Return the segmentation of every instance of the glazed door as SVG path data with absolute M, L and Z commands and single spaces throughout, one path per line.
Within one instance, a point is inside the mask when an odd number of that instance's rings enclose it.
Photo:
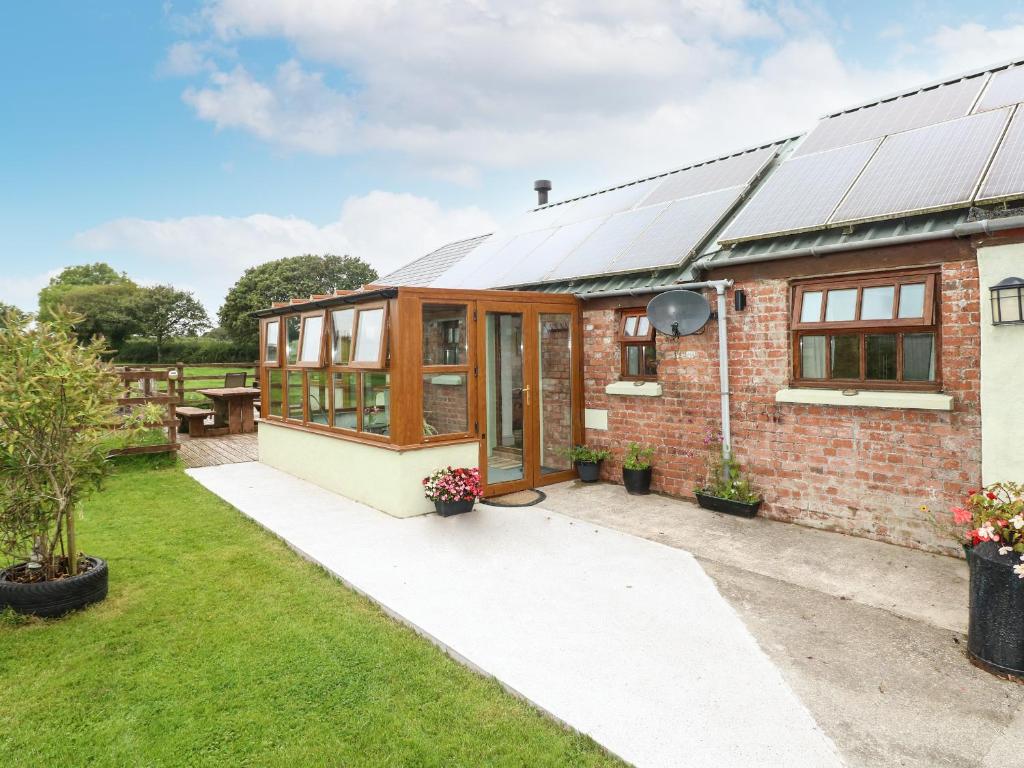
M 575 417 L 576 361 L 572 343 L 576 316 L 563 306 L 537 306 L 528 308 L 503 302 L 481 302 L 478 306 L 478 318 L 481 325 L 481 395 L 480 412 L 485 415 L 481 428 L 481 469 L 487 495 L 498 495 L 571 478 L 575 472 L 564 453 L 573 443 L 580 428 Z

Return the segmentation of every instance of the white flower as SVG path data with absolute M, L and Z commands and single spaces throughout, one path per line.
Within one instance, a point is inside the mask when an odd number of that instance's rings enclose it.
M 998 553 L 1001 555 L 1005 555 L 1011 552 L 1012 551 L 1012 547 L 1008 546 L 1004 546 L 999 548 Z
M 1017 574 L 1020 579 L 1024 579 L 1024 564 L 1018 564 L 1013 567 L 1013 571 Z
M 1020 514 L 1016 514 L 1010 521 L 1014 528 L 1018 530 L 1024 528 L 1024 517 Z

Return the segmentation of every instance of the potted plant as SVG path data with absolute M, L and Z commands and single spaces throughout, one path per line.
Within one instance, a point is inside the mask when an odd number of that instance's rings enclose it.
M 744 477 L 739 463 L 731 455 L 726 455 L 722 450 L 722 438 L 720 434 L 712 432 L 705 436 L 704 444 L 709 450 L 708 454 L 706 479 L 702 486 L 695 489 L 695 495 L 701 507 L 714 511 L 745 517 L 755 517 L 762 501 L 760 494 L 751 487 L 749 480 Z
M 482 497 L 482 487 L 478 468 L 453 468 L 449 466 L 434 472 L 423 480 L 426 498 L 434 502 L 435 509 L 439 515 L 446 517 L 471 511 L 475 502 Z
M 989 671 L 1024 681 L 1024 585 L 1024 484 L 1005 482 L 969 491 L 963 505 L 952 509 L 953 526 L 965 551 L 970 572 L 969 595 L 968 656 L 977 665 Z
M 611 456 L 610 451 L 599 448 L 592 448 L 582 445 L 576 445 L 564 452 L 574 465 L 582 482 L 594 482 L 599 479 L 601 462 Z
M 110 469 L 107 453 L 111 425 L 117 423 L 117 398 L 122 394 L 119 376 L 99 358 L 106 344 L 99 338 L 80 347 L 71 327 L 82 318 L 60 310 L 52 321 L 31 323 L 10 313 L 0 319 L 0 552 L 7 562 L 0 572 L 0 608 L 52 618 L 106 597 L 108 585 L 108 565 L 104 559 L 79 552 L 75 516 L 83 499 L 99 485 Z
M 654 448 L 637 443 L 631 442 L 628 447 L 623 463 L 623 482 L 628 494 L 641 495 L 649 493 L 652 476 L 651 458 L 654 454 Z

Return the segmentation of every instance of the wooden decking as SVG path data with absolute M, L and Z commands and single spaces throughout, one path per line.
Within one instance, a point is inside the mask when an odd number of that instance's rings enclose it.
M 206 438 L 189 438 L 183 434 L 179 455 L 184 464 L 189 468 L 257 461 L 257 435 L 252 433 Z

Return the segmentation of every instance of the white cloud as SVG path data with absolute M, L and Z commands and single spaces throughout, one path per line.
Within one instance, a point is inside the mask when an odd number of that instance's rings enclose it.
M 130 255 L 151 281 L 198 286 L 197 293 L 209 310 L 215 310 L 232 284 L 246 268 L 274 259 L 306 253 L 350 254 L 370 262 L 382 276 L 406 262 L 452 240 L 492 231 L 496 225 L 489 215 L 475 207 L 445 210 L 433 200 L 411 195 L 375 191 L 363 196 L 350 198 L 343 203 L 338 220 L 321 226 L 302 218 L 257 214 L 244 217 L 196 216 L 162 220 L 130 218 L 116 219 L 75 235 L 73 245 L 87 251 Z
M 1024 23 L 1003 28 L 990 28 L 974 21 L 957 27 L 942 26 L 928 38 L 928 43 L 947 68 L 936 76 L 950 75 L 1015 58 L 1019 60 L 1024 52 Z
M 38 294 L 41 289 L 46 286 L 51 278 L 59 274 L 60 269 L 55 269 L 42 273 L 25 276 L 16 276 L 6 275 L 0 283 L 0 302 L 13 305 L 26 312 L 36 312 L 38 307 Z

